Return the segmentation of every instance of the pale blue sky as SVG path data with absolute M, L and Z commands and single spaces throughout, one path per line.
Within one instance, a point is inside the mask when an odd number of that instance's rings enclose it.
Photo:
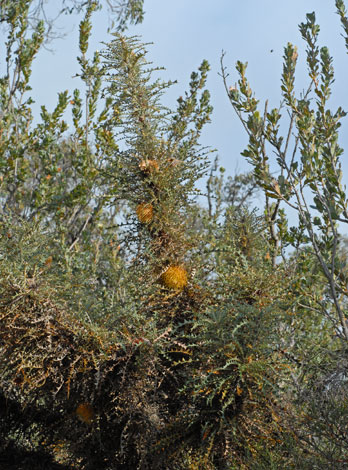
M 221 79 L 218 75 L 221 50 L 226 50 L 225 65 L 229 67 L 231 85 L 235 82 L 234 64 L 237 60 L 248 61 L 248 77 L 257 97 L 263 101 L 269 98 L 269 106 L 274 107 L 280 103 L 280 77 L 282 69 L 283 46 L 289 41 L 299 46 L 299 61 L 296 85 L 299 91 L 307 85 L 304 47 L 297 25 L 304 20 L 306 13 L 316 11 L 318 21 L 321 26 L 320 43 L 328 46 L 334 58 L 336 80 L 332 102 L 333 107 L 341 105 L 348 110 L 347 87 L 348 58 L 341 33 L 339 18 L 335 11 L 334 0 L 149 0 L 145 0 L 145 19 L 142 25 L 131 27 L 127 34 L 142 36 L 144 42 L 154 42 L 149 48 L 149 56 L 156 66 L 163 66 L 167 69 L 163 74 L 164 79 L 179 80 L 166 99 L 166 104 L 175 104 L 176 99 L 187 87 L 191 72 L 197 68 L 204 58 L 212 64 L 208 82 L 214 108 L 212 123 L 203 131 L 202 144 L 217 148 L 221 163 L 232 175 L 235 170 L 244 171 L 249 168 L 240 155 L 247 142 L 245 134 L 226 97 Z M 41 51 L 33 71 L 32 82 L 36 111 L 42 103 L 52 109 L 55 104 L 58 91 L 80 87 L 80 80 L 71 78 L 79 69 L 76 59 L 78 52 L 78 31 L 79 19 L 75 16 L 65 16 L 60 21 L 60 26 L 69 33 L 66 38 L 51 45 L 55 52 Z M 90 50 L 102 49 L 101 41 L 107 42 L 110 38 L 107 33 L 108 22 L 105 10 L 94 15 L 94 30 Z M 348 150 L 348 143 L 346 122 L 343 128 L 341 142 Z M 344 163 L 345 175 L 348 181 L 348 164 Z

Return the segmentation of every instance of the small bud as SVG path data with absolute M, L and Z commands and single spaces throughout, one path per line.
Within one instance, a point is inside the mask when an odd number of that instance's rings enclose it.
M 50 255 L 45 261 L 45 265 L 48 267 L 50 267 L 52 263 L 53 259 L 52 255 L 51 257 Z

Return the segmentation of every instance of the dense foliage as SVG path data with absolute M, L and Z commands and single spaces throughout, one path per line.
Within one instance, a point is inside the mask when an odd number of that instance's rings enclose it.
M 347 468 L 347 289 L 346 248 L 338 226 L 348 221 L 347 200 L 342 180 L 338 131 L 344 110 L 330 111 L 327 106 L 334 72 L 328 49 L 317 47 L 319 28 L 312 13 L 299 29 L 306 44 L 310 83 L 306 94 L 298 99 L 293 91 L 297 51 L 290 43 L 285 48 L 281 89 L 290 120 L 286 138 L 280 135 L 281 107 L 261 112 L 246 77 L 246 64 L 237 62 L 238 84 L 231 88 L 222 60 L 222 76 L 232 105 L 250 138 L 244 154 L 252 165 L 252 173 L 226 178 L 217 161 L 210 162 L 211 152 L 198 143 L 204 126 L 209 122 L 212 110 L 206 84 L 209 64 L 204 60 L 196 73 L 192 72 L 187 92 L 177 100 L 176 109 L 163 108 L 160 98 L 170 85 L 157 78 L 161 72 L 146 61 L 146 44 L 117 32 L 101 53 L 90 54 L 88 46 L 96 2 L 62 2 L 62 11 L 84 11 L 80 29 L 78 65 L 83 90 L 60 91 L 55 109 L 41 108 L 41 119 L 35 124 L 31 108 L 30 78 L 33 61 L 47 37 L 47 24 L 39 18 L 45 3 L 22 0 L 1 4 L 0 19 L 7 26 L 6 70 L 0 81 L 0 464 L 3 469 L 79 469 L 84 470 L 155 469 L 342 469 Z M 143 18 L 142 1 L 108 2 L 117 7 L 120 29 Z M 251 208 L 256 190 L 265 194 L 264 214 Z M 285 205 L 292 207 L 299 215 L 298 226 L 288 228 Z M 342 0 L 335 2 L 347 37 L 348 17 Z M 203 196 L 196 184 L 204 176 L 208 184 Z M 66 123 L 71 112 L 72 130 Z M 269 161 L 272 150 L 276 156 L 275 162 Z M 280 167 L 275 179 L 274 164 Z

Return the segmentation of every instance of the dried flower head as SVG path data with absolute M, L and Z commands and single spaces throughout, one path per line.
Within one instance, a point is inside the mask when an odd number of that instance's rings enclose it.
M 187 285 L 188 279 L 187 271 L 183 267 L 174 265 L 168 267 L 164 273 L 160 276 L 160 280 L 163 285 L 168 288 L 176 290 L 181 290 Z
M 157 172 L 159 169 L 159 165 L 157 161 L 156 160 L 152 160 L 145 159 L 141 161 L 139 165 L 140 170 L 147 174 Z
M 85 403 L 78 405 L 78 406 L 75 411 L 76 414 L 79 418 L 82 421 L 89 424 L 93 420 L 94 416 L 94 412 L 93 408 L 90 404 L 86 403 Z
M 140 222 L 144 224 L 147 224 L 151 222 L 153 218 L 153 207 L 151 203 L 142 203 L 137 206 L 136 211 L 137 216 Z

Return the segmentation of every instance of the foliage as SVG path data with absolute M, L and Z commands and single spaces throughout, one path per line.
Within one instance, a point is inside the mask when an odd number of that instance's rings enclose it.
M 284 61 L 281 87 L 283 102 L 280 107 L 269 110 L 267 101 L 263 112 L 259 107 L 259 102 L 254 96 L 246 76 L 246 64 L 237 61 L 236 69 L 239 77 L 237 86 L 228 88 L 227 81 L 228 74 L 221 60 L 222 74 L 227 92 L 232 105 L 249 136 L 249 144 L 243 154 L 252 165 L 254 176 L 265 194 L 266 214 L 274 266 L 280 254 L 285 260 L 285 249 L 294 248 L 290 259 L 297 263 L 297 267 L 303 274 L 290 288 L 299 296 L 296 309 L 309 317 L 291 330 L 299 342 L 301 329 L 308 339 L 300 347 L 291 339 L 287 342 L 286 351 L 299 367 L 294 377 L 294 392 L 298 407 L 294 418 L 299 420 L 297 434 L 301 443 L 312 452 L 311 468 L 345 468 L 347 456 L 339 416 L 345 422 L 347 418 L 343 395 L 333 390 L 345 390 L 346 371 L 345 367 L 346 345 L 348 337 L 346 316 L 347 294 L 347 272 L 341 246 L 340 226 L 347 223 L 347 197 L 345 187 L 342 183 L 341 157 L 343 150 L 338 143 L 338 133 L 342 119 L 346 114 L 340 106 L 334 113 L 328 107 L 334 75 L 332 59 L 326 46 L 319 48 L 318 42 L 320 27 L 315 23 L 315 12 L 307 14 L 306 22 L 299 24 L 300 33 L 307 46 L 306 50 L 309 84 L 306 92 L 297 98 L 294 85 L 296 65 L 298 56 L 297 48 L 289 43 L 284 50 Z M 289 228 L 283 205 L 292 208 L 298 215 L 298 226 Z M 343 27 L 347 32 L 347 17 L 343 1 L 336 1 L 337 12 L 340 16 Z M 286 134 L 281 134 L 283 107 L 290 117 Z M 270 158 L 271 151 L 276 155 L 275 161 Z M 338 381 L 336 385 L 330 380 L 334 377 Z M 275 172 L 280 176 L 274 177 Z
M 28 8 L 25 18 L 34 30 L 37 26 L 38 22 L 42 22 L 45 26 L 45 38 L 47 42 L 50 42 L 58 37 L 62 36 L 55 24 L 59 16 L 64 15 L 79 14 L 92 5 L 96 8 L 100 9 L 105 5 L 108 10 L 111 22 L 111 30 L 116 26 L 119 31 L 123 31 L 127 28 L 128 24 L 137 24 L 142 22 L 144 17 L 143 0 L 105 0 L 105 2 L 97 0 L 62 0 L 54 3 L 56 10 L 52 13 L 48 5 L 46 0 L 30 0 L 15 2 L 11 0 L 2 0 L 0 7 L 0 23 L 8 24 L 18 8 Z
M 2 3 L 0 14 L 7 27 L 7 70 L 0 82 L 0 405 L 7 411 L 0 416 L 0 462 L 4 468 L 107 470 L 118 469 L 208 469 L 346 468 L 346 412 L 346 256 L 338 222 L 345 222 L 346 196 L 341 182 L 340 149 L 337 143 L 341 108 L 333 113 L 326 108 L 334 73 L 327 49 L 317 47 L 319 28 L 312 13 L 299 28 L 307 46 L 307 59 L 311 84 L 305 97 L 295 97 L 294 80 L 297 50 L 290 44 L 285 48 L 282 93 L 291 117 L 287 137 L 280 136 L 280 108 L 261 114 L 245 75 L 246 65 L 238 61 L 239 85 L 228 90 L 226 69 L 221 69 L 230 99 L 250 138 L 245 154 L 254 172 L 227 178 L 216 160 L 210 167 L 209 152 L 198 143 L 204 126 L 209 123 L 212 109 L 206 83 L 209 67 L 206 60 L 191 76 L 188 89 L 173 110 L 162 107 L 161 98 L 171 84 L 157 78 L 162 70 L 148 63 L 146 47 L 137 37 L 128 38 L 116 32 L 101 53 L 88 53 L 93 13 L 101 6 L 96 2 L 62 2 L 67 12 L 81 10 L 78 65 L 83 90 L 61 91 L 54 111 L 41 107 L 41 119 L 36 125 L 31 111 L 30 78 L 33 61 L 43 44 L 48 25 L 32 21 L 34 8 L 44 6 L 43 2 Z M 143 2 L 116 2 L 120 30 L 130 21 L 141 22 Z M 207 177 L 207 208 L 198 205 L 197 181 Z M 297 227 L 289 228 L 282 203 L 295 208 L 300 216 Z M 265 193 L 265 214 L 251 209 L 258 187 Z M 268 154 L 273 147 L 281 174 L 275 179 Z M 344 3 L 336 1 L 344 29 L 347 23 Z M 67 125 L 66 113 L 71 112 L 72 130 Z

